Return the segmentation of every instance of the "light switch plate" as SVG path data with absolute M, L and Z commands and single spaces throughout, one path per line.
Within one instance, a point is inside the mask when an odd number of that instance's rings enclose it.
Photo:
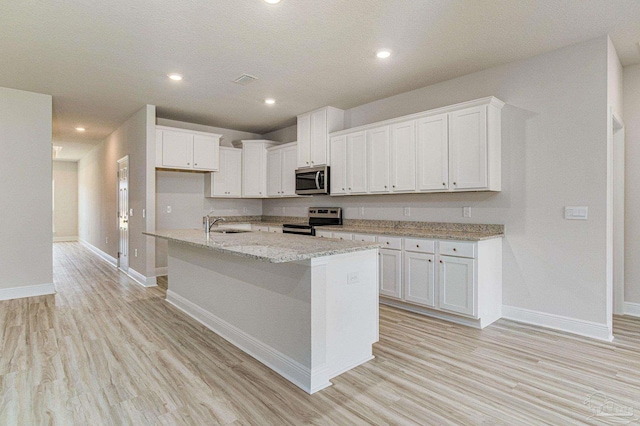
M 471 207 L 463 207 L 463 217 L 466 218 L 471 218 Z
M 364 216 L 365 212 L 365 208 L 364 207 L 360 207 L 359 210 L 359 214 L 362 216 Z
M 134 216 L 134 210 L 132 207 L 129 212 L 129 216 Z
M 142 212 L 142 217 L 145 218 L 146 218 L 146 209 L 143 209 Z
M 566 206 L 564 212 L 564 218 L 567 220 L 588 220 L 588 206 Z
M 169 215 L 172 211 L 172 207 L 171 206 L 167 206 L 166 209 L 166 210 Z
M 410 207 L 404 207 L 404 216 L 410 216 Z

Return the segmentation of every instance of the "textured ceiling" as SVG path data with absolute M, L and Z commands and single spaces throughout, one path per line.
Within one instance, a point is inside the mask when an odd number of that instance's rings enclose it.
M 603 35 L 610 34 L 624 65 L 640 63 L 640 0 L 321 0 L 284 0 L 274 7 L 261 0 L 146 0 L 71 1 L 27 0 L 3 2 L 0 25 L 0 86 L 51 94 L 54 99 L 54 140 L 76 142 L 102 139 L 145 104 L 155 104 L 160 117 L 261 133 L 294 123 L 295 115 L 325 105 L 347 108 Z M 230 82 L 244 72 L 259 78 L 245 87 Z M 380 47 L 390 48 L 394 55 L 384 62 L 375 58 L 374 52 Z M 175 84 L 165 76 L 170 72 L 184 73 L 184 81 Z M 275 97 L 277 104 L 268 108 L 263 103 L 264 97 Z M 73 130 L 78 124 L 88 128 L 82 135 Z

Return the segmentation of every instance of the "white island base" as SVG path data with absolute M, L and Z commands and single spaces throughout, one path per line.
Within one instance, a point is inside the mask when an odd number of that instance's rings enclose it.
M 169 241 L 169 289 L 166 296 L 169 302 L 305 391 L 311 394 L 331 385 L 330 379 L 372 359 L 372 344 L 378 341 L 378 329 L 377 248 L 283 263 L 272 263 Z

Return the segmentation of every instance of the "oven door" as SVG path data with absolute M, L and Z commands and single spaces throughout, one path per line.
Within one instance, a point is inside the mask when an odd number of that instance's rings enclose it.
M 323 167 L 309 168 L 296 170 L 296 188 L 295 193 L 299 195 L 329 194 L 329 169 L 328 165 Z

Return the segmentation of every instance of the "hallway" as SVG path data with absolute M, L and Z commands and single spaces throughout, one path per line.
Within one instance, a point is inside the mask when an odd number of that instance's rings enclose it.
M 482 331 L 380 306 L 380 341 L 374 348 L 376 359 L 337 378 L 332 387 L 310 396 L 165 302 L 163 288 L 143 288 L 77 243 L 55 243 L 54 248 L 54 276 L 57 295 L 0 302 L 0 330 L 3 348 L 0 357 L 0 425 L 57 424 L 61 425 L 232 424 L 505 424 L 604 424 L 605 417 L 593 416 L 608 398 L 637 420 L 640 416 L 640 319 L 615 318 L 615 343 L 600 342 L 502 320 Z

